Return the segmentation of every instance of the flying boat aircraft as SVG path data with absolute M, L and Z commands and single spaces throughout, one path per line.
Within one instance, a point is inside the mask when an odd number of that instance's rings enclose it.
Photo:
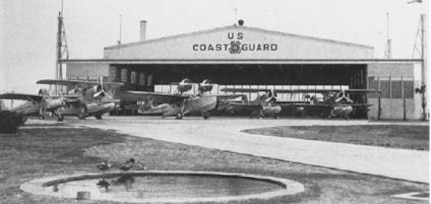
M 332 90 L 324 89 L 264 89 L 242 88 L 226 88 L 221 91 L 237 93 L 238 92 L 249 92 L 256 93 L 263 92 L 266 94 L 261 94 L 253 101 L 249 102 L 245 101 L 241 103 L 236 102 L 229 104 L 232 106 L 233 112 L 237 112 L 245 110 L 249 110 L 251 112 L 251 116 L 261 117 L 270 116 L 277 118 L 282 109 L 291 109 L 297 112 L 299 112 L 304 116 L 312 112 L 317 112 L 322 117 L 326 117 L 330 118 L 337 117 L 343 117 L 348 119 L 350 114 L 357 108 L 367 108 L 373 104 L 354 103 L 352 99 L 349 98 L 348 94 L 360 94 L 378 92 L 377 90 L 363 89 L 350 89 L 342 90 L 336 89 Z M 294 103 L 288 102 L 277 102 L 277 93 L 301 94 L 306 95 L 309 93 L 323 93 L 325 97 L 324 101 L 318 101 L 315 96 L 309 97 L 311 100 L 307 102 Z
M 40 89 L 38 95 L 31 94 L 13 93 L 8 93 L 0 94 L 0 99 L 17 100 L 24 100 L 27 102 L 12 108 L 8 111 L 15 112 L 21 114 L 25 116 L 23 121 L 24 123 L 28 116 L 40 116 L 43 120 L 48 112 L 55 116 L 58 121 L 62 121 L 64 118 L 63 112 L 63 108 L 69 103 L 75 102 L 78 98 L 74 96 L 50 96 L 47 89 Z M 1 110 L 7 109 L 3 103 Z
M 324 96 L 322 101 L 317 100 L 316 96 L 311 96 L 307 95 L 310 101 L 306 102 L 296 103 L 283 103 L 281 104 L 283 107 L 290 108 L 297 112 L 300 112 L 302 116 L 311 115 L 319 115 L 320 117 L 327 118 L 341 117 L 349 120 L 351 113 L 358 109 L 366 109 L 373 104 L 360 103 L 356 103 L 350 98 L 350 94 L 357 94 L 378 93 L 378 91 L 373 89 L 343 89 L 339 90 L 315 89 L 299 89 L 297 90 L 287 90 L 283 92 L 288 93 L 320 93 Z
M 63 110 L 63 115 L 76 115 L 80 119 L 84 119 L 89 116 L 93 116 L 97 119 L 102 119 L 102 115 L 110 112 L 117 108 L 117 104 L 120 102 L 119 99 L 113 99 L 111 93 L 112 89 L 118 88 L 124 85 L 123 83 L 113 82 L 93 81 L 69 80 L 41 80 L 37 81 L 37 84 L 58 85 L 72 87 L 74 87 L 68 91 L 67 95 L 63 95 L 63 97 L 68 98 L 74 98 L 74 100 L 67 103 Z
M 137 100 L 141 102 L 138 105 L 138 113 L 145 115 L 162 115 L 163 118 L 167 116 L 176 116 L 177 119 L 182 119 L 184 115 L 195 112 L 200 113 L 204 119 L 208 119 L 211 111 L 215 109 L 219 100 L 242 96 L 240 95 L 213 95 L 205 94 L 212 91 L 213 85 L 210 80 L 206 79 L 201 83 L 194 83 L 189 79 L 187 78 L 178 83 L 172 83 L 172 85 L 177 85 L 177 93 L 165 93 L 141 91 L 129 91 L 121 97 L 130 100 Z M 194 85 L 198 85 L 198 94 L 185 94 L 192 89 Z
M 257 93 L 259 94 L 256 99 L 252 101 L 248 101 L 246 96 L 244 99 L 246 99 L 241 102 L 231 102 L 229 105 L 232 107 L 227 109 L 232 112 L 237 112 L 246 111 L 250 113 L 251 117 L 255 117 L 260 118 L 267 116 L 272 116 L 277 119 L 282 109 L 282 107 L 276 104 L 277 99 L 277 95 L 275 89 L 264 89 L 242 88 L 225 88 L 220 91 L 228 92 Z M 264 92 L 262 95 L 258 93 Z

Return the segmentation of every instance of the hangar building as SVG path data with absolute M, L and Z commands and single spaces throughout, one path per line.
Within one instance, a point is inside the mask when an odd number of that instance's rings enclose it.
M 310 89 L 350 88 L 361 89 L 377 89 L 381 91 L 380 97 L 376 94 L 361 95 L 351 98 L 356 102 L 372 104 L 370 111 L 357 114 L 358 118 L 381 119 L 421 119 L 422 114 L 421 95 L 415 93 L 415 89 L 421 86 L 421 60 L 413 59 L 376 59 L 373 55 L 373 47 L 352 43 L 267 30 L 245 26 L 240 22 L 234 25 L 155 39 L 145 39 L 146 29 L 146 21 L 141 21 L 140 41 L 136 42 L 105 47 L 103 59 L 71 59 L 62 61 L 67 65 L 66 78 L 94 80 L 101 76 L 107 81 L 124 82 L 125 86 L 115 93 L 116 97 L 120 97 L 123 90 L 173 91 L 170 82 L 177 82 L 184 78 L 189 78 L 196 82 L 200 82 L 205 79 L 210 79 L 219 85 L 213 92 L 219 93 L 219 89 L 225 87 L 245 88 Z M 286 95 L 280 98 L 285 101 L 296 101 L 298 96 Z

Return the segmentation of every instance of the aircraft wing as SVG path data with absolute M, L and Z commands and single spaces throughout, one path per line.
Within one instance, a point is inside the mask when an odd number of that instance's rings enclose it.
M 236 94 L 231 94 L 227 95 L 216 95 L 216 96 L 218 100 L 222 100 L 235 99 L 240 97 L 244 97 L 246 95 Z
M 373 105 L 374 104 L 345 104 L 351 106 L 355 108 L 356 107 L 369 107 Z
M 5 99 L 22 100 L 35 101 L 39 103 L 41 102 L 43 97 L 40 95 L 27 94 L 11 93 L 6 93 L 4 94 L 0 94 L 0 99 Z
M 277 93 L 321 93 L 336 92 L 340 92 L 344 90 L 338 89 L 268 89 L 248 88 L 224 88 L 220 90 L 226 92 L 239 92 L 248 93 L 263 92 L 267 92 L 272 90 L 276 92 Z M 360 94 L 367 93 L 376 93 L 379 91 L 375 89 L 345 89 L 344 92 L 349 93 L 356 93 Z
M 245 111 L 243 110 L 252 111 L 258 110 L 262 107 L 258 104 L 248 103 L 231 103 L 231 105 L 233 109 L 235 112 L 240 111 Z
M 190 97 L 189 96 L 172 94 L 166 93 L 149 92 L 145 91 L 126 91 L 128 92 L 121 94 L 121 98 L 126 100 L 147 101 L 152 100 L 153 104 L 170 103 L 176 103 L 181 102 L 185 99 Z
M 41 84 L 56 85 L 66 86 L 70 85 L 71 86 L 75 86 L 79 85 L 87 87 L 92 86 L 99 85 L 100 83 L 96 81 L 92 81 L 72 80 L 59 80 L 47 79 L 45 80 L 41 80 L 37 81 L 37 84 Z M 115 82 L 103 82 L 103 86 L 108 88 L 109 89 L 119 88 L 120 87 L 124 85 L 123 83 Z
M 374 89 L 348 89 L 344 91 L 347 93 L 356 93 L 360 94 L 369 93 L 377 93 L 381 91 Z
M 337 89 L 266 89 L 246 88 L 224 88 L 220 90 L 226 92 L 237 92 L 250 93 L 263 92 L 274 91 L 277 93 L 317 93 L 334 92 L 338 92 L 341 90 Z
M 101 102 L 106 104 L 107 103 L 120 103 L 120 99 L 112 99 L 110 100 L 102 100 Z
M 290 108 L 304 107 L 306 109 L 329 109 L 332 107 L 328 104 L 322 103 L 315 104 L 305 103 L 277 103 L 277 105 L 279 105 L 283 107 Z M 371 104 L 352 104 L 346 103 L 340 105 L 351 106 L 354 108 L 365 107 L 369 107 L 373 105 Z

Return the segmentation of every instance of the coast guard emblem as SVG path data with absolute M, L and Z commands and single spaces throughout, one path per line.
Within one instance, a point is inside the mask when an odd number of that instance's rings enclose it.
M 232 54 L 239 54 L 241 51 L 241 43 L 238 41 L 232 41 L 230 44 L 229 52 Z

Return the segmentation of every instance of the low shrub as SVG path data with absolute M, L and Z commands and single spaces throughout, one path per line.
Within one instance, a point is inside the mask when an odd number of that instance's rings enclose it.
M 0 111 L 0 133 L 16 133 L 17 129 L 24 123 L 25 119 L 23 115 L 19 113 L 8 111 Z

